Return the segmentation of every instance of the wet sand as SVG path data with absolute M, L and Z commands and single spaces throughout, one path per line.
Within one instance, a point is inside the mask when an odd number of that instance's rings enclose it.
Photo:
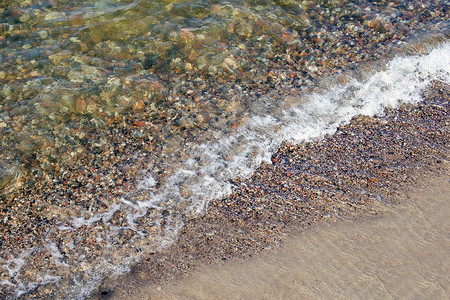
M 161 252 L 148 254 L 146 259 L 137 265 L 125 276 L 105 280 L 95 297 L 102 299 L 122 299 L 173 298 L 190 295 L 195 299 L 228 298 L 289 298 L 297 296 L 327 298 L 338 295 L 344 298 L 368 296 L 375 298 L 410 298 L 415 295 L 426 298 L 448 298 L 449 267 L 447 258 L 449 225 L 448 220 L 448 135 L 449 85 L 435 82 L 423 95 L 425 100 L 417 105 L 405 105 L 397 109 L 387 109 L 383 116 L 354 118 L 350 124 L 343 126 L 334 134 L 322 140 L 298 145 L 284 145 L 272 156 L 272 164 L 262 165 L 250 179 L 234 181 L 235 188 L 233 194 L 223 199 L 212 202 L 204 216 L 187 221 L 176 243 Z
M 422 184 L 406 194 L 406 199 L 400 204 L 390 206 L 379 216 L 316 226 L 304 232 L 292 232 L 283 238 L 284 242 L 282 247 L 263 253 L 255 258 L 243 261 L 235 261 L 221 265 L 203 266 L 183 281 L 162 285 L 150 285 L 139 289 L 125 297 L 117 297 L 113 299 L 360 299 L 364 298 L 379 299 L 444 299 L 450 297 L 450 208 L 449 204 L 450 186 L 450 177 L 448 173 L 438 178 L 426 179 L 426 184 Z

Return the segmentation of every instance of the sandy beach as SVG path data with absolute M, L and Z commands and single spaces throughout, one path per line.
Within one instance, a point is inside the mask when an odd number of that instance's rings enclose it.
M 364 298 L 377 299 L 444 299 L 450 297 L 450 261 L 449 253 L 450 211 L 448 203 L 450 192 L 450 178 L 447 174 L 437 178 L 428 178 L 413 190 L 405 194 L 405 199 L 399 204 L 390 206 L 379 216 L 366 217 L 356 220 L 338 222 L 334 224 L 323 224 L 299 233 L 294 230 L 283 238 L 283 245 L 279 248 L 265 252 L 251 259 L 201 267 L 182 281 L 161 285 L 150 285 L 139 288 L 128 295 L 114 297 L 113 299 L 360 299 Z
M 436 82 L 423 93 L 424 101 L 416 105 L 404 105 L 398 109 L 387 109 L 383 116 L 354 118 L 350 124 L 342 127 L 334 134 L 316 142 L 283 146 L 272 158 L 272 164 L 264 164 L 248 180 L 236 180 L 234 193 L 228 197 L 212 202 L 204 216 L 187 221 L 178 241 L 164 251 L 148 254 L 147 259 L 134 267 L 130 273 L 122 277 L 106 279 L 95 297 L 99 299 L 215 299 L 228 298 L 233 299 L 328 298 L 332 297 L 355 298 L 366 296 L 374 298 L 445 298 L 449 296 L 448 233 L 448 100 L 449 90 L 446 84 Z

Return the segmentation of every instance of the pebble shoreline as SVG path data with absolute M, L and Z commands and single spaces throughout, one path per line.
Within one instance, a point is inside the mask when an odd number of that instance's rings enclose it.
M 382 213 L 384 206 L 395 204 L 407 190 L 419 182 L 424 174 L 433 174 L 437 176 L 445 171 L 443 162 L 448 161 L 449 149 L 449 104 L 450 86 L 437 82 L 424 93 L 424 101 L 416 106 L 404 105 L 398 109 L 387 109 L 383 117 L 355 117 L 349 125 L 341 127 L 334 135 L 319 141 L 297 145 L 284 145 L 272 158 L 273 165 L 263 164 L 249 180 L 235 181 L 235 191 L 228 197 L 212 202 L 204 216 L 187 222 L 176 244 L 160 253 L 152 253 L 147 259 L 135 266 L 130 273 L 118 279 L 106 280 L 94 299 L 104 299 L 111 296 L 115 299 L 124 299 L 136 287 L 173 281 L 188 275 L 190 271 L 202 264 L 219 263 L 231 259 L 241 259 L 252 256 L 263 250 L 279 245 L 283 235 L 291 230 L 302 230 L 321 222 L 331 222 Z
M 88 218 L 92 215 L 107 211 L 122 196 L 135 190 L 141 171 L 148 167 L 148 158 L 157 153 L 164 153 L 159 157 L 162 165 L 184 160 L 182 149 L 186 140 L 199 133 L 198 144 L 208 140 L 207 133 L 200 133 L 204 129 L 239 124 L 240 118 L 228 120 L 215 113 L 216 107 L 200 108 L 207 118 L 194 119 L 204 125 L 186 130 L 185 120 L 169 121 L 176 116 L 160 111 L 160 120 L 154 121 L 149 107 L 139 107 L 125 120 L 112 120 L 109 129 L 103 132 L 89 131 L 86 136 L 78 137 L 81 153 L 72 167 L 70 157 L 67 166 L 51 164 L 52 172 L 39 174 L 29 182 L 16 180 L 23 185 L 11 194 L 1 195 L 0 228 L 0 258 L 5 262 L 15 250 L 42 246 L 46 240 L 52 240 L 64 256 L 64 260 L 72 264 L 71 255 L 77 251 L 86 256 L 86 264 L 80 267 L 80 273 L 102 257 L 102 234 L 113 229 L 105 225 L 103 233 L 93 226 L 87 226 L 72 232 L 62 232 L 55 229 L 67 225 L 76 217 Z M 367 177 L 363 171 L 349 170 L 337 179 L 328 179 L 329 173 L 320 176 L 315 173 L 325 147 L 322 143 L 299 146 L 285 145 L 274 157 L 272 166 L 262 165 L 249 182 L 235 180 L 235 193 L 231 196 L 211 204 L 204 217 L 188 222 L 178 244 L 169 250 L 151 256 L 155 268 L 153 273 L 141 276 L 155 280 L 177 276 L 198 263 L 206 260 L 248 256 L 256 251 L 278 243 L 280 231 L 296 222 L 306 225 L 325 218 L 339 218 L 334 213 L 345 215 L 373 209 L 373 198 L 384 200 L 390 188 L 384 187 L 374 196 L 372 191 L 381 181 Z M 252 86 L 246 86 L 243 96 L 254 99 L 276 87 L 275 95 L 281 99 L 292 94 L 296 97 L 299 86 L 314 87 L 323 77 L 349 69 L 359 67 L 361 63 L 387 59 L 408 49 L 401 50 L 406 40 L 425 22 L 429 21 L 424 29 L 446 28 L 445 15 L 440 9 L 435 15 L 405 13 L 401 19 L 388 18 L 359 20 L 363 33 L 351 26 L 336 28 L 342 35 L 340 39 L 325 41 L 313 36 L 304 49 L 315 49 L 311 53 L 305 50 L 292 55 L 298 61 L 294 63 L 285 57 L 275 55 L 268 69 L 257 69 L 259 81 Z M 38 272 L 46 269 L 50 263 L 58 265 L 58 260 L 49 249 L 35 254 L 32 266 L 20 274 L 34 282 Z M 227 84 L 221 76 L 203 78 L 199 88 L 211 97 L 224 98 L 235 83 Z M 58 286 L 53 283 L 37 287 L 24 297 L 61 297 L 59 289 L 67 283 L 61 281 Z M 332 188 L 336 181 L 349 185 L 370 183 L 365 194 L 356 188 L 340 189 Z M 116 242 L 119 248 L 132 240 L 134 232 L 124 228 Z M 113 225 L 127 227 L 126 214 L 120 211 L 112 219 Z M 176 253 L 191 236 L 194 242 L 185 247 L 193 247 L 178 261 Z M 35 172 L 39 170 L 39 163 L 23 156 L 25 165 Z M 312 172 L 298 175 L 300 153 L 314 153 L 302 159 L 301 168 Z M 411 43 L 411 53 L 421 52 L 422 45 Z M 398 179 L 387 170 L 385 176 L 399 186 Z M 160 167 L 161 178 L 169 175 L 172 169 Z M 395 131 L 389 120 L 378 120 L 388 126 L 386 132 Z M 171 132 L 167 136 L 151 137 L 153 132 Z M 218 250 L 209 250 L 210 243 L 221 245 Z M 348 131 L 346 135 L 359 134 L 356 127 Z M 288 152 L 297 153 L 290 162 L 287 157 Z M 335 43 L 343 41 L 342 51 L 335 47 Z M 377 158 L 368 158 L 370 164 L 378 164 Z M 447 33 L 437 38 L 437 43 L 446 39 Z M 126 255 L 126 251 L 117 253 L 117 260 Z M 348 167 L 359 166 L 349 158 Z M 298 73 L 307 63 L 308 67 L 302 75 Z M 329 187 L 332 191 L 319 189 L 317 185 Z M 203 239 L 197 240 L 195 234 L 202 232 Z M 0 282 L 9 276 L 4 270 Z M 394 151 L 390 156 L 397 157 L 402 153 Z M 298 178 L 299 182 L 289 182 L 289 178 Z M 441 87 L 446 94 L 448 100 L 448 87 Z M 187 74 L 178 74 L 176 80 L 183 78 Z M 193 86 L 185 86 L 183 92 L 190 90 Z M 296 202 L 299 194 L 302 198 L 301 204 Z M 183 97 L 199 97 L 185 93 Z M 5 82 L 12 79 L 3 74 Z M 221 88 L 214 91 L 219 81 Z M 0 293 L 11 293 L 5 288 Z M 63 271 L 55 268 L 56 275 Z M 433 23 L 434 18 L 443 23 Z M 170 163 L 163 160 L 170 156 Z M 155 228 L 148 226 L 149 233 Z M 4 144 L 12 142 L 5 138 Z M 354 149 L 363 150 L 355 144 Z M 73 246 L 72 240 L 80 243 Z M 144 84 L 141 91 L 149 87 Z M 420 150 L 415 156 L 424 154 Z M 329 150 L 331 155 L 338 152 Z M 154 217 L 150 211 L 148 218 Z M 357 119 L 356 123 L 366 121 Z

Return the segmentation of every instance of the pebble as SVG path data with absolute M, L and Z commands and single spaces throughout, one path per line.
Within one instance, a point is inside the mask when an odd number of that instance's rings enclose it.
M 28 14 L 24 14 L 19 18 L 20 22 L 25 23 L 30 20 L 30 15 Z
M 65 16 L 65 14 L 61 12 L 50 12 L 46 14 L 44 18 L 45 21 L 52 21 Z
M 38 32 L 39 36 L 43 39 L 46 39 L 48 36 L 48 31 L 44 30 L 42 30 Z

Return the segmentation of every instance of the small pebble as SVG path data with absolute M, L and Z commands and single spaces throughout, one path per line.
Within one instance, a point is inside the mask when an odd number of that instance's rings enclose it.
M 42 30 L 38 32 L 39 36 L 43 39 L 46 39 L 48 36 L 48 31 L 44 30 Z

